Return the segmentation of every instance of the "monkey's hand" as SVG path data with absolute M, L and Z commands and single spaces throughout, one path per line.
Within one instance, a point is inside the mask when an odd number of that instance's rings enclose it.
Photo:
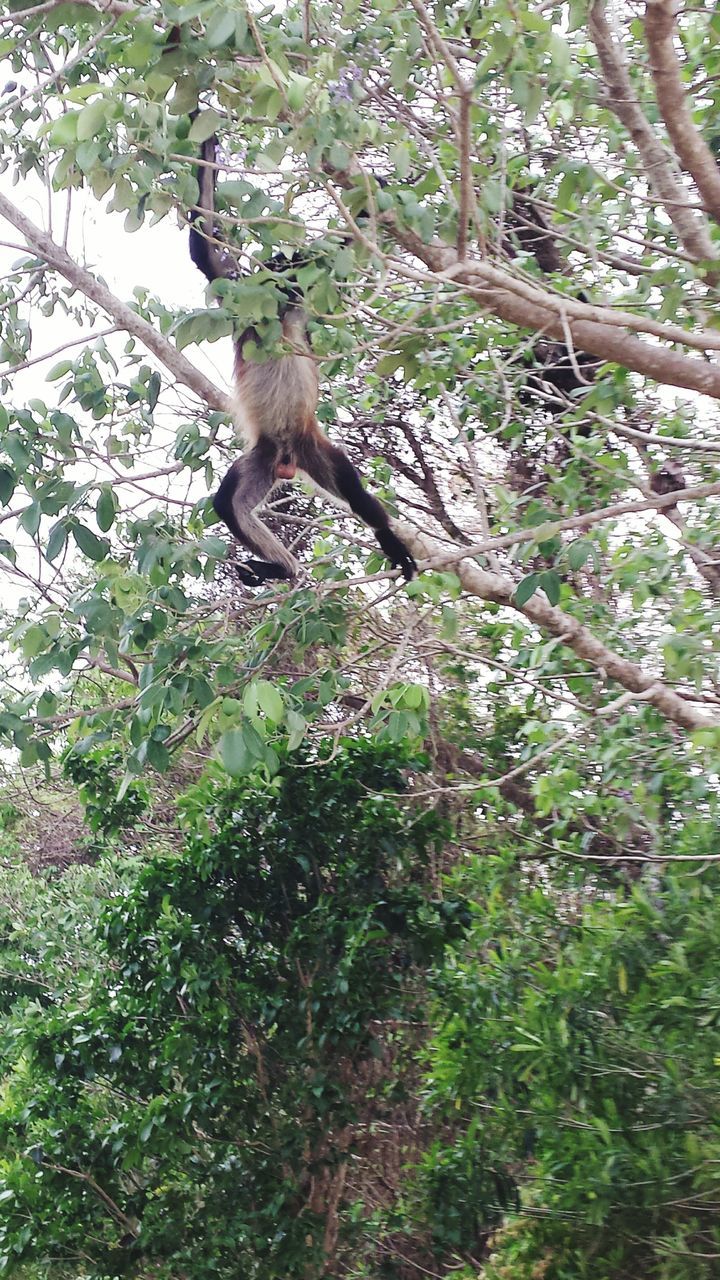
M 411 580 L 417 571 L 417 565 L 411 553 L 404 543 L 388 528 L 376 530 L 377 540 L 394 568 L 399 568 L 407 581 Z
M 240 581 L 248 587 L 258 587 L 271 580 L 288 580 L 291 576 L 286 567 L 277 562 L 267 562 L 251 559 L 244 563 L 234 565 L 235 571 Z

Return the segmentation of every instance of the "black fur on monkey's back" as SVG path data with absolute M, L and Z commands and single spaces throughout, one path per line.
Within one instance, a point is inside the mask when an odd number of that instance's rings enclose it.
M 301 289 L 292 269 L 308 260 L 302 250 L 289 259 L 278 256 L 266 265 L 266 270 L 273 273 L 281 295 L 280 318 L 288 352 L 257 363 L 243 357 L 243 345 L 250 337 L 258 342 L 256 331 L 250 327 L 236 340 L 236 417 L 251 447 L 231 465 L 212 501 L 216 511 L 235 537 L 257 557 L 236 568 L 242 581 L 254 587 L 271 578 L 293 578 L 300 568 L 296 559 L 254 513 L 280 479 L 290 479 L 298 469 L 318 487 L 347 504 L 373 531 L 382 550 L 408 581 L 418 568 L 409 549 L 392 530 L 383 504 L 363 487 L 361 477 L 343 450 L 326 439 L 317 422 L 318 379 L 309 344 Z M 190 213 L 190 256 L 209 281 L 239 278 L 237 262 L 218 233 L 215 218 L 216 140 L 212 137 L 203 143 L 198 175 L 200 192 L 197 208 Z

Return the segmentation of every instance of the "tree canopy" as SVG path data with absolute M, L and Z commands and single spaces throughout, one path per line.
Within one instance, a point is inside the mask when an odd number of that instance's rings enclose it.
M 12 69 L 0 116 L 6 183 L 0 206 L 12 237 L 27 242 L 2 285 L 4 565 L 17 606 L 6 631 L 36 690 L 7 691 L 0 726 L 28 762 L 49 757 L 53 732 L 75 719 L 77 680 L 91 679 L 98 707 L 77 729 L 98 738 L 124 736 L 130 772 L 165 766 L 176 743 L 222 739 L 225 763 L 236 773 L 280 730 L 293 740 L 328 731 L 330 705 L 397 738 L 422 729 L 428 664 L 443 687 L 455 665 L 486 694 L 490 659 L 494 684 L 555 705 L 589 731 L 588 717 L 609 730 L 626 707 L 644 724 L 677 726 L 703 746 L 717 744 L 717 474 L 712 401 L 719 394 L 713 316 L 718 207 L 713 153 L 718 19 L 711 5 L 675 20 L 671 5 L 652 2 L 642 20 L 611 22 L 604 4 L 559 6 L 308 5 L 275 10 L 243 5 L 112 4 L 47 4 L 5 15 L 2 51 Z M 362 530 L 293 491 L 275 504 L 279 528 L 303 553 L 309 576 L 296 590 L 248 596 L 218 571 L 228 546 L 206 496 L 238 446 L 227 420 L 228 392 L 202 368 L 200 346 L 258 325 L 261 359 L 279 348 L 278 291 L 261 264 L 309 244 L 301 276 L 321 378 L 323 425 L 347 442 L 380 492 L 392 499 L 425 572 L 407 591 L 389 578 Z M 195 163 L 202 138 L 219 135 L 221 216 L 243 274 L 173 308 L 133 278 L 133 248 L 150 224 L 182 221 L 199 196 Z M 122 239 L 122 294 L 107 290 L 103 261 L 84 263 L 79 229 L 93 204 L 124 216 L 124 234 L 108 220 L 108 268 Z M 43 347 L 41 316 L 63 335 L 63 352 Z

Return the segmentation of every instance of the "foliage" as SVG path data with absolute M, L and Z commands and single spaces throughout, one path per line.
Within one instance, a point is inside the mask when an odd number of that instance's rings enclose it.
M 337 1199 L 364 1125 L 403 1079 L 378 1069 L 404 1022 L 418 1019 L 422 998 L 416 979 L 464 929 L 461 901 L 427 897 L 427 861 L 444 828 L 435 813 L 407 807 L 404 760 L 392 749 L 354 745 L 321 766 L 307 759 L 284 763 L 274 780 L 227 787 L 207 780 L 191 793 L 185 806 L 193 831 L 182 854 L 157 855 L 144 866 L 133 885 L 110 901 L 94 938 L 99 960 L 75 994 L 55 1001 L 23 999 L 7 1048 L 9 1057 L 3 1113 L 4 1269 L 11 1275 L 21 1262 L 54 1258 L 53 1267 L 78 1267 L 78 1222 L 83 1223 L 84 1268 L 92 1275 L 155 1275 L 289 1277 L 322 1274 L 329 1239 L 344 1247 L 361 1225 Z
M 24 1280 L 371 1277 L 409 1280 L 426 1273 L 498 1280 L 708 1280 L 717 1261 L 716 919 L 720 602 L 716 334 L 720 205 L 713 197 L 720 70 L 720 22 L 714 5 L 617 7 L 605 39 L 606 5 L 346 0 L 272 6 L 212 0 L 54 0 L 0 14 L 3 267 L 0 295 L 0 564 L 4 578 L 0 742 L 8 767 L 1 794 L 1 1266 Z M 231 337 L 254 327 L 244 356 L 261 361 L 283 353 L 279 291 L 267 262 L 303 248 L 298 274 L 321 384 L 320 418 L 397 517 L 424 571 L 408 586 L 392 580 L 367 530 L 298 489 L 275 492 L 268 518 L 305 566 L 299 581 L 252 593 L 235 580 L 233 547 L 208 498 L 238 448 L 221 382 L 232 366 Z M 241 275 L 207 290 L 187 265 L 186 212 L 197 202 L 197 148 L 214 131 L 220 142 L 218 212 Z M 61 812 L 56 760 L 84 806 L 98 866 L 30 877 L 17 848 Z M 648 21 L 668 15 L 677 74 L 675 112 Z M 73 795 L 62 834 L 72 858 L 80 825 Z M 418 784 L 412 752 L 426 751 L 428 772 Z M 42 770 L 51 800 L 35 804 Z
M 92 754 L 86 750 L 69 750 L 64 757 L 63 766 L 64 775 L 75 784 L 84 806 L 86 819 L 92 831 L 105 838 L 124 833 L 133 826 L 148 806 L 149 799 L 147 787 L 136 781 L 129 785 L 122 796 L 118 795 L 121 777 L 118 771 L 122 763 L 122 756 L 116 747 L 97 748 Z
M 599 895 L 592 878 L 522 871 L 508 859 L 480 861 L 469 875 L 482 904 L 463 952 L 444 968 L 438 991 L 439 1026 L 430 1052 L 429 1103 L 437 1125 L 444 1113 L 463 1116 L 464 1132 L 445 1150 L 440 1143 L 426 1163 L 424 1181 L 438 1221 L 459 1247 L 467 1246 L 473 1215 L 492 1222 L 507 1181 L 519 1181 L 522 1209 L 495 1238 L 486 1280 L 572 1280 L 639 1275 L 660 1280 L 709 1280 L 715 1273 L 720 1234 L 717 1211 L 718 1126 L 720 1041 L 719 916 L 716 872 L 676 871 L 653 888 Z M 445 1211 L 449 1179 L 453 1212 Z M 485 1187 L 478 1185 L 478 1165 L 485 1173 Z M 487 1185 L 489 1166 L 499 1186 Z
M 718 228 L 694 207 L 708 253 L 683 242 L 674 200 L 660 195 L 601 85 L 606 78 L 594 25 L 604 6 L 362 4 L 349 0 L 265 10 L 244 3 L 54 4 L 6 15 L 0 49 L 12 69 L 0 114 L 2 164 L 20 205 L 35 219 L 41 183 L 58 229 L 65 217 L 103 228 L 89 255 L 119 293 L 101 296 L 96 276 L 54 242 L 29 235 L 29 253 L 11 254 L 0 294 L 0 498 L 5 510 L 0 557 L 12 591 L 5 633 L 21 675 L 1 690 L 0 733 L 27 766 L 50 761 L 64 730 L 122 751 L 126 787 L 149 768 L 165 771 L 182 743 L 216 751 L 232 777 L 275 765 L 276 749 L 363 724 L 388 741 L 425 737 L 432 700 L 457 686 L 474 685 L 473 715 L 480 729 L 495 712 L 485 661 L 501 665 L 523 701 L 533 680 L 532 718 L 551 720 L 557 703 L 607 751 L 600 709 L 637 688 L 620 667 L 628 658 L 693 704 L 697 744 L 716 751 L 718 655 L 717 493 L 676 508 L 608 517 L 606 507 L 718 480 L 710 413 L 676 376 L 678 360 L 713 377 L 713 361 L 680 354 L 683 341 L 713 344 L 701 317 L 713 312 L 706 258 L 717 252 Z M 254 359 L 279 353 L 279 292 L 265 262 L 307 247 L 298 273 L 322 379 L 321 418 L 332 435 L 338 428 L 376 489 L 434 541 L 419 550 L 428 569 L 399 591 L 355 521 L 334 526 L 306 496 L 282 497 L 272 515 L 282 536 L 296 540 L 308 574 L 297 586 L 250 595 L 221 569 L 228 547 L 207 497 L 237 447 L 217 389 L 202 376 L 203 345 L 224 343 L 219 365 L 231 369 L 230 336 L 255 325 Z M 187 249 L 172 223 L 197 201 L 197 148 L 215 130 L 222 144 L 219 213 L 245 273 L 202 296 L 199 276 L 181 283 L 176 257 Z M 720 40 L 714 6 L 703 3 L 679 17 L 679 53 L 697 128 L 713 139 Z M 587 297 L 612 334 L 618 311 L 632 315 L 621 350 L 589 352 L 548 341 L 549 313 Z M 513 605 L 469 604 L 455 570 L 466 546 L 488 536 L 504 539 L 487 564 L 507 576 Z M 641 25 L 622 18 L 613 28 L 635 93 L 662 150 L 662 129 Z M 559 634 L 540 636 L 523 613 L 541 598 L 562 608 L 570 620 Z M 613 666 L 571 652 L 578 623 L 618 656 Z M 144 252 L 172 263 L 151 289 L 134 264 Z M 472 280 L 450 270 L 465 216 Z M 629 356 L 639 341 L 663 360 L 649 379 Z M 459 98 L 469 94 L 467 148 L 458 140 Z

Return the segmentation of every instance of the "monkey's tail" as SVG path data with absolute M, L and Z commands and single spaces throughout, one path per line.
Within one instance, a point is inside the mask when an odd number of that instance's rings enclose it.
M 198 166 L 197 173 L 199 188 L 198 207 L 190 211 L 188 216 L 190 225 L 189 240 L 189 250 L 191 259 L 211 283 L 223 274 L 218 268 L 216 256 L 211 250 L 210 237 L 214 236 L 214 202 L 215 170 L 207 165 L 214 165 L 216 161 L 216 139 L 214 135 L 202 142 L 200 158 L 204 163 Z M 202 227 L 202 233 L 198 228 L 198 221 Z

